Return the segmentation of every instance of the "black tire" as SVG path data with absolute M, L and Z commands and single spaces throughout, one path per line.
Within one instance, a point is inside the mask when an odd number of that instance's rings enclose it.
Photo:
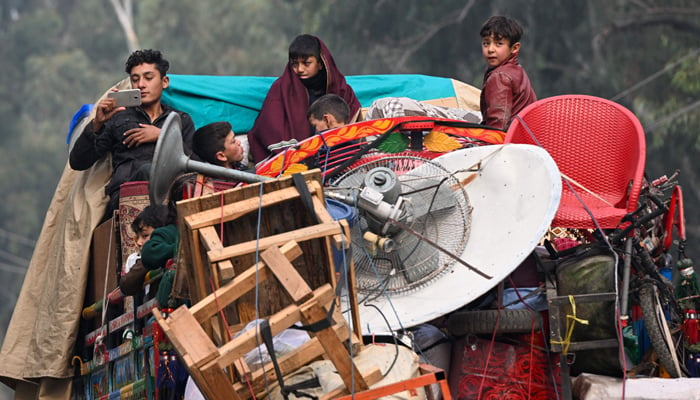
M 541 330 L 541 314 L 527 309 L 506 309 L 496 310 L 490 309 L 488 310 L 462 311 L 453 312 L 449 317 L 448 322 L 448 332 L 454 336 L 461 336 L 469 334 L 493 334 L 498 320 L 498 327 L 495 333 L 530 333 L 533 325 L 533 317 L 535 330 Z
M 639 302 L 644 321 L 644 324 L 652 346 L 661 364 L 665 367 L 671 378 L 678 378 L 683 376 L 680 364 L 665 316 L 663 312 L 656 287 L 651 283 L 643 283 L 639 290 Z

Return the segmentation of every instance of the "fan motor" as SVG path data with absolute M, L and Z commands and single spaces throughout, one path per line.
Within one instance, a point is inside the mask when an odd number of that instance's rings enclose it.
M 364 182 L 365 186 L 375 190 L 383 195 L 383 198 L 387 203 L 394 204 L 401 193 L 401 184 L 395 172 L 388 168 L 384 167 L 375 167 L 369 171 L 365 177 Z

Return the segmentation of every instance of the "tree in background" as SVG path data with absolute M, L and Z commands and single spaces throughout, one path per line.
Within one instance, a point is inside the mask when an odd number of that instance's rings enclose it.
M 700 166 L 692 162 L 700 143 L 698 136 L 700 97 L 700 11 L 695 0 L 602 1 L 535 0 L 509 1 L 444 0 L 436 3 L 414 0 L 391 1 L 263 0 L 256 1 L 122 0 L 60 0 L 0 0 L 0 122 L 0 187 L 4 200 L 0 212 L 0 266 L 0 278 L 9 283 L 8 294 L 14 297 L 21 283 L 20 272 L 32 254 L 30 245 L 39 232 L 47 208 L 67 160 L 66 135 L 71 116 L 82 104 L 91 102 L 124 75 L 123 62 L 134 47 L 162 49 L 172 64 L 172 74 L 250 75 L 279 76 L 287 60 L 287 45 L 299 33 L 316 33 L 329 45 L 341 70 L 348 75 L 367 74 L 414 73 L 452 77 L 480 87 L 484 69 L 478 34 L 481 24 L 489 15 L 506 14 L 517 18 L 525 27 L 521 59 L 540 98 L 567 93 L 581 93 L 614 99 L 634 111 L 647 131 L 649 175 L 655 177 L 679 168 L 686 195 L 686 215 L 690 242 L 700 239 L 700 211 L 692 206 L 700 201 Z M 5 325 L 14 303 L 8 300 L 0 313 L 0 324 Z

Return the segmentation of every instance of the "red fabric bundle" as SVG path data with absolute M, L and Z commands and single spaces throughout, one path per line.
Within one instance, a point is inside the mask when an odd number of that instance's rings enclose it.
M 541 333 L 535 333 L 534 337 L 530 335 L 516 335 L 514 343 L 494 342 L 492 346 L 488 340 L 472 337 L 464 337 L 454 344 L 449 383 L 453 399 L 507 400 L 524 399 L 550 399 L 557 398 L 555 391 L 560 389 L 560 369 L 558 365 L 558 356 L 554 354 L 547 355 L 543 348 L 544 344 Z M 534 347 L 530 346 L 533 340 Z M 488 368 L 485 367 L 488 359 Z

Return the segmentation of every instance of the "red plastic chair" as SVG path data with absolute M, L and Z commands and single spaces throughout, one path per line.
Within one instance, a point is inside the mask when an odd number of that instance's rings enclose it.
M 640 122 L 629 110 L 614 102 L 601 98 L 583 95 L 564 95 L 542 99 L 530 105 L 514 118 L 507 132 L 505 143 L 522 143 L 540 145 L 549 152 L 561 171 L 563 178 L 568 178 L 571 186 L 591 212 L 601 228 L 605 229 L 617 226 L 625 214 L 636 209 L 643 178 L 646 151 L 645 136 Z M 597 227 L 565 180 L 562 186 L 562 197 L 559 208 L 551 226 L 564 228 L 591 229 Z

